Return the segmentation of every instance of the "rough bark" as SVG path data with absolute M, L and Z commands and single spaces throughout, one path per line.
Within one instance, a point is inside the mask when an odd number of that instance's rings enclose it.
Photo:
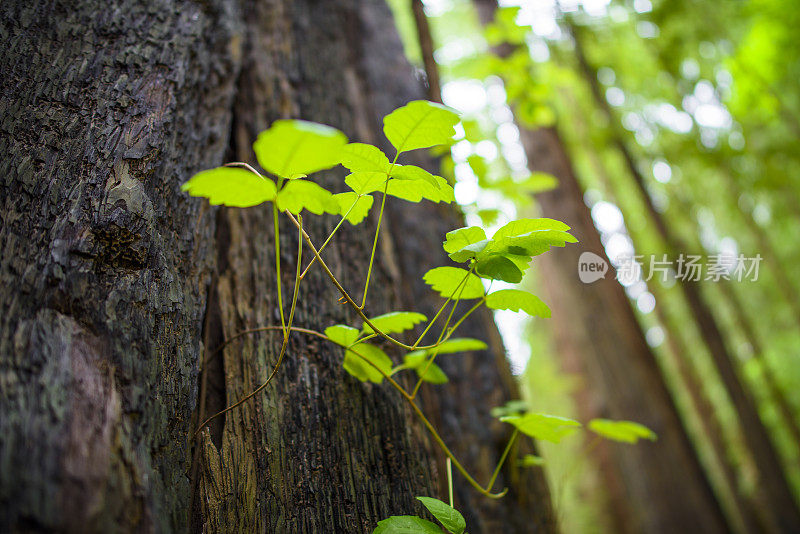
M 231 344 L 199 374 L 200 362 L 225 339 L 249 327 L 278 324 L 269 212 L 262 207 L 243 210 L 212 209 L 179 193 L 179 185 L 195 172 L 230 159 L 251 160 L 250 143 L 274 118 L 297 117 L 333 124 L 358 140 L 377 141 L 378 117 L 420 94 L 384 5 L 374 1 L 157 2 L 145 5 L 104 4 L 88 0 L 68 7 L 45 2 L 1 7 L 0 34 L 8 45 L 0 56 L 3 164 L 0 278 L 0 411 L 0 530 L 9 531 L 371 532 L 377 521 L 395 513 L 421 513 L 413 495 L 442 496 L 437 453 L 398 396 L 387 388 L 358 383 L 342 371 L 340 349 L 294 334 L 279 378 L 261 396 L 218 419 L 194 441 L 191 436 L 198 419 L 243 396 L 260 384 L 274 365 L 278 347 L 276 334 L 252 335 Z M 495 340 L 493 351 L 444 362 L 453 390 L 424 392 L 426 408 L 433 409 L 454 452 L 484 480 L 499 456 L 509 431 L 488 417 L 488 409 L 516 396 L 490 316 L 464 325 L 471 335 Z M 459 224 L 456 212 L 429 205 L 392 210 L 367 307 L 373 315 L 400 308 L 429 311 L 433 303 L 419 281 L 425 269 L 442 263 L 441 234 Z M 503 501 L 481 499 L 456 476 L 457 505 L 464 510 L 472 532 L 553 532 L 555 527 L 542 474 L 508 468 L 497 483 L 513 490 Z M 317 270 L 305 279 L 295 324 L 321 330 L 336 322 L 357 322 Z M 325 254 L 348 289 L 361 285 L 370 246 L 368 232 L 346 228 Z M 287 224 L 281 228 L 285 293 L 292 284 L 296 235 Z M 311 218 L 308 231 L 318 240 L 331 229 L 333 219 Z M 341 190 L 342 173 L 329 172 L 322 181 Z
M 209 211 L 178 192 L 179 183 L 194 171 L 220 161 L 226 145 L 237 60 L 230 3 L 157 2 L 110 5 L 94 1 L 3 3 L 0 9 L 0 32 L 4 45 L 0 58 L 0 173 L 0 389 L 0 531 L 164 531 L 185 529 L 189 500 L 187 435 L 195 399 L 197 362 L 202 350 L 199 336 L 213 254 Z

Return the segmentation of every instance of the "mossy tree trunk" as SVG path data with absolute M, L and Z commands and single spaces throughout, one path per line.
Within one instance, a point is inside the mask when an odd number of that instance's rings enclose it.
M 413 495 L 443 496 L 441 456 L 398 396 L 386 387 L 361 384 L 342 372 L 340 350 L 313 339 L 293 334 L 286 361 L 274 384 L 252 401 L 216 420 L 194 440 L 196 421 L 250 392 L 265 379 L 277 359 L 277 335 L 264 333 L 241 338 L 202 366 L 213 348 L 245 328 L 279 324 L 275 298 L 270 213 L 264 206 L 242 210 L 216 209 L 180 193 L 178 186 L 196 171 L 233 159 L 252 161 L 250 142 L 275 118 L 298 117 L 336 125 L 354 139 L 380 143 L 379 117 L 422 93 L 404 57 L 387 8 L 377 0 L 317 1 L 99 3 L 88 0 L 67 6 L 44 2 L 1 6 L 0 33 L 7 45 L 0 56 L 2 180 L 0 184 L 0 389 L 0 529 L 6 531 L 205 532 L 368 532 L 387 515 L 422 512 Z M 489 418 L 488 409 L 517 395 L 489 314 L 465 323 L 464 333 L 492 341 L 493 350 L 442 362 L 452 381 L 444 390 L 424 390 L 424 404 L 463 463 L 487 480 L 509 431 Z M 443 263 L 442 233 L 461 224 L 450 207 L 392 205 L 367 306 L 372 315 L 395 309 L 418 309 L 432 316 L 433 301 L 420 280 L 426 269 Z M 465 511 L 470 532 L 554 532 L 555 525 L 541 473 L 507 468 L 497 486 L 509 485 L 511 495 L 497 502 L 481 498 L 456 475 L 456 505 Z M 320 330 L 337 322 L 356 322 L 318 269 L 304 280 L 295 324 Z M 347 227 L 324 254 L 348 289 L 362 285 L 372 236 Z M 285 224 L 281 244 L 285 292 L 292 285 L 296 234 Z M 308 231 L 317 241 L 326 235 L 335 220 L 309 217 Z M 328 172 L 321 179 L 332 189 L 342 190 L 342 172 Z

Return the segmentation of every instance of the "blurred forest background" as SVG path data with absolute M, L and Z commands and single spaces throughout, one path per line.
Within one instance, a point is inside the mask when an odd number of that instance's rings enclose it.
M 800 310 L 797 241 L 800 153 L 800 40 L 800 6 L 787 0 L 722 1 L 680 0 L 536 0 L 516 2 L 453 0 L 391 1 L 408 55 L 429 82 L 430 96 L 460 111 L 466 124 L 461 138 L 443 158 L 443 173 L 456 179 L 456 196 L 470 223 L 496 226 L 518 216 L 551 216 L 572 225 L 581 242 L 575 252 L 538 260 L 530 283 L 553 309 L 553 319 L 522 320 L 509 311 L 497 315 L 513 368 L 520 376 L 528 409 L 569 416 L 630 418 L 651 425 L 662 440 L 635 463 L 631 447 L 602 445 L 576 435 L 557 445 L 540 444 L 557 514 L 565 532 L 621 532 L 659 523 L 641 515 L 658 515 L 658 503 L 638 503 L 635 488 L 672 476 L 686 477 L 686 484 L 661 489 L 664 497 L 679 490 L 693 491 L 687 469 L 659 453 L 674 439 L 688 443 L 687 464 L 698 466 L 698 486 L 707 485 L 733 530 L 791 532 L 797 525 L 800 484 Z M 594 284 L 580 283 L 576 258 L 580 250 L 594 250 L 628 275 L 615 281 L 614 271 Z M 698 256 L 703 273 L 687 277 L 682 261 Z M 569 159 L 551 162 L 552 157 L 555 149 Z M 630 269 L 635 256 L 641 272 Z

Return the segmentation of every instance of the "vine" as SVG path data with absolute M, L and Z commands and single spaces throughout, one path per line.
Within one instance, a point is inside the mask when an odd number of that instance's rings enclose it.
M 397 311 L 370 317 L 364 309 L 388 196 L 410 201 L 454 202 L 453 187 L 443 178 L 414 165 L 397 163 L 402 153 L 451 143 L 460 117 L 451 109 L 429 101 L 413 101 L 384 117 L 384 133 L 397 152 L 391 161 L 377 146 L 349 142 L 342 132 L 329 126 L 300 120 L 279 120 L 258 136 L 253 147 L 259 163 L 276 181 L 247 164 L 239 162 L 197 173 L 181 187 L 191 195 L 207 198 L 212 205 L 248 207 L 271 202 L 275 252 L 276 293 L 281 323 L 243 331 L 224 343 L 254 332 L 271 330 L 283 333 L 279 357 L 267 380 L 250 393 L 202 422 L 197 432 L 215 418 L 238 407 L 265 389 L 280 370 L 292 332 L 317 337 L 339 346 L 343 351 L 343 369 L 361 382 L 388 383 L 409 406 L 447 458 L 450 504 L 428 497 L 417 497 L 449 533 L 460 534 L 467 528 L 463 516 L 453 507 L 451 463 L 475 490 L 490 498 L 501 498 L 508 490 L 493 491 L 495 482 L 520 433 L 534 438 L 557 442 L 582 426 L 575 420 L 546 414 L 500 410 L 500 420 L 516 427 L 489 481 L 482 486 L 453 454 L 415 400 L 423 383 L 444 384 L 448 378 L 435 361 L 438 356 L 488 348 L 478 339 L 452 337 L 461 324 L 482 305 L 495 310 L 523 311 L 533 316 L 549 317 L 550 309 L 536 296 L 518 288 L 490 291 L 494 281 L 518 285 L 534 256 L 576 241 L 564 223 L 546 218 L 512 220 L 489 237 L 481 226 L 462 227 L 447 233 L 442 247 L 452 260 L 464 267 L 440 266 L 426 272 L 422 280 L 445 300 L 431 321 L 419 312 Z M 360 303 L 341 284 L 321 255 L 345 221 L 355 226 L 362 222 L 374 205 L 374 193 L 381 193 L 380 209 Z M 333 325 L 321 332 L 293 325 L 301 281 L 316 262 L 362 322 L 361 326 Z M 281 274 L 279 218 L 284 215 L 299 232 L 295 276 L 288 315 L 285 311 Z M 613 440 L 635 443 L 639 438 L 655 439 L 651 430 L 632 422 L 597 420 L 588 423 L 591 431 Z M 436 524 L 416 516 L 393 516 L 380 522 L 374 532 L 442 532 Z M 350 171 L 344 181 L 351 191 L 334 194 L 308 179 L 308 175 L 340 164 Z M 318 215 L 337 215 L 341 218 L 319 248 L 304 228 L 302 211 Z M 407 351 L 399 366 L 372 340 L 383 340 Z M 413 370 L 417 378 L 413 389 L 407 391 L 393 376 Z M 413 329 L 424 323 L 422 333 L 410 345 L 393 336 Z M 433 344 L 422 342 L 449 306 L 446 319 Z M 304 245 L 313 255 L 306 269 L 301 268 Z M 520 463 L 525 466 L 539 465 L 539 459 L 529 454 Z M 462 301 L 475 301 L 462 315 L 455 313 Z

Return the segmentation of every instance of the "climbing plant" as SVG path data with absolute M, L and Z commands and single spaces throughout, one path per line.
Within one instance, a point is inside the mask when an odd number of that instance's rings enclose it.
M 273 213 L 277 302 L 281 325 L 268 325 L 256 330 L 282 331 L 282 342 L 276 365 L 265 382 L 249 394 L 203 422 L 200 428 L 216 417 L 238 407 L 267 387 L 282 365 L 291 333 L 315 336 L 342 347 L 344 371 L 363 382 L 388 383 L 412 409 L 446 457 L 476 490 L 490 498 L 501 498 L 507 490 L 493 491 L 494 483 L 519 434 L 556 442 L 581 427 L 578 421 L 552 415 L 499 410 L 501 420 L 516 428 L 490 480 L 482 486 L 452 453 L 415 400 L 423 383 L 444 384 L 449 379 L 435 361 L 438 356 L 487 348 L 482 340 L 453 336 L 464 320 L 482 306 L 497 310 L 523 311 L 533 316 L 549 317 L 551 311 L 538 297 L 518 288 L 491 289 L 495 281 L 518 285 L 534 256 L 576 241 L 565 223 L 545 218 L 514 219 L 488 237 L 484 229 L 475 225 L 447 232 L 442 246 L 454 263 L 462 266 L 438 266 L 425 273 L 422 280 L 445 300 L 432 319 L 414 311 L 395 311 L 374 317 L 365 308 L 387 198 L 394 197 L 410 202 L 454 202 L 453 188 L 447 180 L 415 165 L 397 163 L 404 152 L 451 144 L 460 120 L 456 112 L 442 105 L 426 101 L 413 101 L 384 117 L 384 133 L 396 151 L 392 160 L 376 146 L 349 141 L 341 131 L 325 125 L 299 120 L 279 120 L 259 135 L 253 146 L 259 164 L 274 180 L 241 161 L 198 173 L 181 187 L 192 196 L 206 197 L 211 204 L 245 208 L 269 202 Z M 359 296 L 345 289 L 322 255 L 344 222 L 356 226 L 364 220 L 375 203 L 375 194 L 380 192 L 380 207 L 364 284 Z M 361 321 L 357 325 L 333 324 L 321 332 L 293 325 L 300 283 L 316 262 Z M 281 257 L 279 251 L 279 218 L 284 215 L 298 231 L 296 274 L 287 314 L 281 281 Z M 641 438 L 655 439 L 653 432 L 633 422 L 598 420 L 590 422 L 589 429 L 606 438 L 632 443 Z M 417 497 L 449 533 L 460 534 L 466 529 L 464 518 L 453 507 L 451 490 L 450 504 L 428 497 Z M 416 516 L 393 516 L 380 522 L 375 532 L 442 532 L 434 523 Z M 341 218 L 319 247 L 304 228 L 303 211 L 317 215 L 330 214 Z M 343 179 L 350 191 L 334 194 L 309 179 L 309 175 L 341 164 L 351 172 Z M 375 342 L 385 341 L 407 352 L 398 365 Z M 410 344 L 395 336 L 425 324 L 421 334 Z M 394 377 L 411 371 L 417 377 L 413 387 L 407 390 Z M 529 454 L 519 462 L 524 466 L 539 465 L 540 459 Z M 302 269 L 303 246 L 309 248 L 313 256 L 306 268 Z M 431 332 L 439 317 L 446 317 L 438 333 Z M 455 313 L 462 301 L 471 303 L 462 314 Z M 448 484 L 453 488 L 449 468 Z M 429 334 L 434 341 L 424 341 Z

